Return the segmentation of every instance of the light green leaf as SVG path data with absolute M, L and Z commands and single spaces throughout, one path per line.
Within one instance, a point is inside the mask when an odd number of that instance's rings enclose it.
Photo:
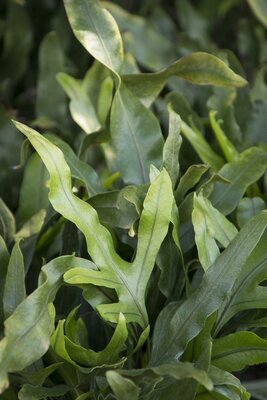
M 160 326 L 164 323 L 159 315 L 155 328 L 151 364 L 156 365 L 172 360 L 178 360 L 188 344 L 202 329 L 208 316 L 218 309 L 227 298 L 233 287 L 247 259 L 253 251 L 260 239 L 267 226 L 267 212 L 263 212 L 250 220 L 241 230 L 235 238 L 216 260 L 214 264 L 210 267 L 204 276 L 200 285 L 194 292 L 178 309 L 174 310 L 167 328 L 168 335 Z
M 149 182 L 149 172 L 151 163 L 159 169 L 162 162 L 162 157 L 163 139 L 159 123 L 153 113 L 144 107 L 136 97 L 122 84 L 114 98 L 111 113 L 111 135 L 120 172 L 125 183 L 131 183 L 140 184 Z
M 237 208 L 236 216 L 239 227 L 241 227 L 251 218 L 266 208 L 265 203 L 263 199 L 259 197 L 255 197 L 251 198 L 242 198 Z
M 235 87 L 243 86 L 247 83 L 245 79 L 235 73 L 220 59 L 214 55 L 202 52 L 197 52 L 182 58 L 165 70 L 165 73 L 168 77 L 173 75 L 187 80 L 190 82 L 197 84 L 211 84 L 217 86 L 228 87 L 237 86 Z
M 145 305 L 145 293 L 148 280 L 154 266 L 155 260 L 161 244 L 167 232 L 168 226 L 171 216 L 171 211 L 173 199 L 171 187 L 171 182 L 167 173 L 164 169 L 151 185 L 144 201 L 142 214 L 139 222 L 138 237 L 138 241 L 135 259 L 131 265 L 120 261 L 112 269 L 107 266 L 101 266 L 101 271 L 94 271 L 75 269 L 66 273 L 64 278 L 67 283 L 82 285 L 87 284 L 92 284 L 116 289 L 120 302 L 116 303 L 99 305 L 97 309 L 103 318 L 116 322 L 117 317 L 120 312 L 124 314 L 128 322 L 136 320 L 144 329 L 147 324 L 147 317 Z
M 65 256 L 53 260 L 43 267 L 39 287 L 23 301 L 19 305 L 11 316 L 5 322 L 5 336 L 0 342 L 0 394 L 9 386 L 7 373 L 22 370 L 37 360 L 48 350 L 50 343 L 50 337 L 54 328 L 54 310 L 49 306 L 54 300 L 57 292 L 63 282 L 62 276 L 68 269 L 78 265 L 85 268 L 95 268 L 94 264 L 90 261 L 77 258 L 73 256 Z
M 224 214 L 229 214 L 235 209 L 242 197 L 248 187 L 262 176 L 266 170 L 267 166 L 267 152 L 261 149 L 255 147 L 247 150 L 240 154 L 239 158 L 223 166 L 219 171 L 219 175 L 230 181 L 230 183 L 222 182 L 215 182 L 213 191 L 209 199 L 216 208 Z
M 215 119 L 217 112 L 215 111 L 210 111 L 209 116 L 210 122 L 215 135 L 218 142 L 222 150 L 227 161 L 229 162 L 233 161 L 238 158 L 239 154 L 232 143 L 230 141 L 225 134 L 222 129 L 219 122 Z
M 103 81 L 100 87 L 99 95 L 97 105 L 97 110 L 100 122 L 103 126 L 105 124 L 111 105 L 113 97 L 113 87 L 114 87 L 112 78 L 108 75 Z
M 78 366 L 74 360 L 72 360 L 68 353 L 66 349 L 66 346 L 64 332 L 64 320 L 59 320 L 56 328 L 52 335 L 51 334 L 50 343 L 51 347 L 55 353 L 56 354 L 60 357 L 60 359 L 67 361 L 67 362 L 75 367 L 80 370 L 82 368 Z
M 202 266 L 205 271 L 215 262 L 220 253 L 219 248 L 216 242 L 217 240 L 225 249 L 238 233 L 238 232 L 234 225 L 222 214 L 217 209 L 213 207 L 209 200 L 204 197 L 202 193 L 198 194 L 200 195 L 194 194 L 194 206 L 192 216 L 192 220 L 194 228 L 196 245 L 197 245 L 199 259 Z
M 247 0 L 249 5 L 251 8 L 253 12 L 260 22 L 267 28 L 267 5 L 265 0 Z
M 3 237 L 7 244 L 8 244 L 13 240 L 15 232 L 16 227 L 15 226 L 15 219 L 12 213 L 2 199 L 0 197 L 0 235 Z
M 13 248 L 8 265 L 5 283 L 3 295 L 3 305 L 5 318 L 8 318 L 14 311 L 21 302 L 25 299 L 26 295 L 25 285 L 24 280 L 24 263 L 23 256 L 20 249 L 19 243 L 16 243 Z
M 141 389 L 137 386 L 129 379 L 125 378 L 115 371 L 108 371 L 106 374 L 107 380 L 115 395 L 118 400 L 138 400 Z
M 5 317 L 4 317 L 3 296 L 4 289 L 6 277 L 9 261 L 10 256 L 5 242 L 1 235 L 0 238 L 0 294 L 1 292 L 0 301 L 0 334 L 2 337 L 3 331 L 3 325 Z
M 197 153 L 200 158 L 204 163 L 208 165 L 216 172 L 222 167 L 224 163 L 222 158 L 218 155 L 214 151 L 206 140 L 202 134 L 196 127 L 192 128 L 183 121 L 182 120 L 181 127 L 181 131 L 182 133 L 190 143 Z
M 57 73 L 57 79 L 68 96 L 71 100 L 69 106 L 71 115 L 74 121 L 83 129 L 86 134 L 89 134 L 100 130 L 101 126 L 97 116 L 96 112 L 84 86 L 83 86 L 81 82 L 76 79 L 65 73 Z
M 91 55 L 106 66 L 116 74 L 118 74 L 122 65 L 123 59 L 123 51 L 122 42 L 119 30 L 115 21 L 111 14 L 106 9 L 102 8 L 101 3 L 97 0 L 64 0 L 66 11 L 72 28 L 74 33 L 77 38 Z
M 87 351 L 91 359 L 91 364 L 97 364 L 91 367 L 80 366 L 70 355 L 68 351 L 68 347 L 73 355 L 74 350 L 71 341 L 68 341 L 64 333 L 64 320 L 59 320 L 57 326 L 50 339 L 51 348 L 52 348 L 55 355 L 59 357 L 58 359 L 66 361 L 68 364 L 64 363 L 63 368 L 67 365 L 73 366 L 75 370 L 80 372 L 83 374 L 89 374 L 96 369 L 109 368 L 112 366 L 115 368 L 121 367 L 124 363 L 126 359 L 122 358 L 116 363 L 110 364 L 110 358 L 107 360 L 109 364 L 98 364 L 93 362 L 99 357 L 99 362 L 103 358 L 101 352 L 95 352 L 90 349 L 83 349 L 79 346 L 75 347 L 79 350 L 78 358 L 83 359 L 83 361 L 86 357 L 85 352 Z M 121 333 L 121 326 L 116 328 L 118 333 L 118 329 Z M 90 360 L 86 360 L 86 365 L 90 364 Z M 127 331 L 125 326 L 125 331 L 127 336 Z M 125 321 L 121 323 L 124 324 Z M 113 342 L 114 345 L 114 339 Z M 104 351 L 105 354 L 105 348 Z
M 214 340 L 212 348 L 212 364 L 221 369 L 231 372 L 239 371 L 249 366 L 262 363 L 267 362 L 267 340 L 261 338 L 254 333 L 249 331 L 247 332 L 237 332 Z
M 128 333 L 124 316 L 120 313 L 117 326 L 111 339 L 105 348 L 101 351 L 96 352 L 91 349 L 87 349 L 75 343 L 66 336 L 65 337 L 65 342 L 66 350 L 70 358 L 81 365 L 88 366 L 97 366 L 103 364 L 107 365 L 117 363 L 120 357 L 120 354 L 124 348 Z
M 169 107 L 169 132 L 163 148 L 163 165 L 169 174 L 172 181 L 173 188 L 174 188 L 178 179 L 180 169 L 178 157 L 179 156 L 179 152 L 182 142 L 180 131 L 181 120 L 178 114 Z
M 65 276 L 65 282 L 79 284 L 93 283 L 98 286 L 104 286 L 116 289 L 120 302 L 106 305 L 100 304 L 97 308 L 102 317 L 112 322 L 116 322 L 121 311 L 128 322 L 135 321 L 145 328 L 148 323 L 144 297 L 147 283 L 153 268 L 158 250 L 167 232 L 172 209 L 173 197 L 170 178 L 164 169 L 151 185 L 144 202 L 144 209 L 139 222 L 137 253 L 132 265 L 120 258 L 114 249 L 112 238 L 108 230 L 100 224 L 95 210 L 89 205 L 74 195 L 71 189 L 71 175 L 62 153 L 57 147 L 35 131 L 20 123 L 16 123 L 17 127 L 26 135 L 43 160 L 50 174 L 50 189 L 49 198 L 54 208 L 66 218 L 74 223 L 84 234 L 87 242 L 88 252 L 98 267 L 98 271 L 75 269 Z
M 247 83 L 245 79 L 233 72 L 222 60 L 215 56 L 204 52 L 196 52 L 190 55 L 185 56 L 161 71 L 153 73 L 137 74 L 126 75 L 122 77 L 124 84 L 144 102 L 148 106 L 150 105 L 160 92 L 170 77 L 175 76 L 186 80 L 195 84 L 206 85 L 212 85 L 226 87 L 237 86 L 235 87 L 243 86 Z

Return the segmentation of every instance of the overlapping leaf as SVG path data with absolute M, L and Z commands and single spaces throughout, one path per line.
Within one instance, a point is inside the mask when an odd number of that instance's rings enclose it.
M 199 259 L 203 268 L 205 271 L 213 264 L 220 253 L 219 248 L 216 242 L 217 241 L 226 248 L 236 235 L 238 231 L 232 223 L 226 219 L 226 217 L 213 207 L 209 200 L 204 197 L 202 193 L 194 196 L 194 207 L 192 215 L 192 220 L 195 233 L 195 239 L 198 250 Z
M 200 287 L 179 307 L 169 316 L 168 331 L 168 335 L 166 338 L 166 332 L 162 325 L 161 317 L 158 318 L 155 330 L 152 358 L 151 363 L 157 365 L 163 362 L 179 359 L 189 341 L 193 339 L 201 330 L 208 316 L 218 309 L 223 303 L 231 291 L 247 259 L 251 254 L 265 231 L 267 224 L 267 213 L 263 212 L 249 221 L 243 228 L 223 253 L 218 257 L 213 265 L 208 270 L 204 276 Z
M 267 358 L 267 341 L 254 333 L 249 331 L 247 332 L 237 332 L 215 340 L 213 343 L 212 352 L 212 364 L 219 368 L 229 372 L 241 370 L 248 366 L 266 362 Z
M 217 334 L 227 322 L 237 313 L 243 310 L 266 308 L 267 290 L 265 286 L 260 285 L 267 277 L 266 271 L 267 259 L 266 252 L 267 238 L 267 234 L 265 233 L 250 256 L 246 260 L 240 274 L 230 292 L 227 301 L 219 309 L 216 332 Z M 259 217 L 262 214 L 258 214 Z M 252 219 L 249 221 L 253 221 L 253 217 Z
M 260 148 L 253 147 L 241 153 L 239 157 L 233 161 L 225 165 L 219 170 L 219 174 L 231 182 L 215 182 L 214 189 L 210 197 L 210 200 L 215 207 L 224 214 L 228 214 L 235 209 L 248 187 L 259 179 L 264 173 L 267 167 L 267 152 Z
M 79 265 L 85 268 L 95 268 L 94 264 L 87 260 L 79 259 L 72 256 L 67 256 L 54 259 L 43 268 L 43 273 L 39 288 L 38 288 L 22 302 L 18 306 L 11 316 L 5 320 L 5 336 L 0 343 L 0 392 L 2 393 L 8 385 L 8 372 L 19 371 L 25 368 L 37 360 L 48 350 L 50 342 L 50 337 L 54 328 L 54 310 L 51 305 L 59 288 L 63 282 L 62 278 L 64 273 L 70 268 Z
M 16 123 L 17 128 L 28 138 L 43 160 L 50 174 L 50 189 L 49 198 L 54 208 L 69 220 L 73 222 L 84 233 L 89 254 L 98 267 L 98 271 L 89 271 L 75 269 L 65 275 L 65 281 L 72 284 L 93 284 L 99 286 L 104 286 L 115 289 L 119 299 L 119 303 L 98 305 L 98 310 L 103 317 L 109 321 L 116 322 L 120 311 L 125 315 L 127 322 L 136 321 L 145 329 L 148 323 L 145 305 L 145 293 L 147 282 L 152 271 L 159 248 L 167 232 L 170 219 L 173 200 L 171 182 L 167 172 L 163 170 L 151 185 L 144 202 L 144 209 L 139 222 L 137 253 L 132 265 L 121 259 L 114 249 L 112 238 L 108 230 L 100 224 L 96 211 L 89 205 L 74 195 L 71 189 L 71 173 L 62 153 L 58 148 L 32 129 L 20 123 Z

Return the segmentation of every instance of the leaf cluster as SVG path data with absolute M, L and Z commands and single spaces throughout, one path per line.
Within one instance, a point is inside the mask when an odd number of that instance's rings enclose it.
M 203 1 L 199 6 L 188 0 L 128 2 L 110 2 L 95 0 L 65 0 L 59 5 L 57 1 L 11 1 L 0 5 L 1 68 L 0 99 L 0 319 L 0 392 L 3 399 L 36 400 L 58 398 L 81 400 L 91 399 L 146 400 L 157 399 L 214 400 L 263 399 L 267 388 L 266 382 L 246 382 L 236 373 L 254 365 L 267 362 L 266 306 L 267 254 L 267 160 L 266 117 L 267 103 L 266 70 L 267 54 L 266 41 L 267 12 L 265 1 Z M 237 34 L 230 43 L 228 36 L 234 26 Z M 218 38 L 218 32 L 228 24 L 229 28 Z M 241 16 L 236 25 L 236 14 Z

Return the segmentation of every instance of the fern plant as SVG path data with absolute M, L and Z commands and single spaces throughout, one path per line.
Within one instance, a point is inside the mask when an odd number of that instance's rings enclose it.
M 140 72 L 140 59 L 129 52 L 133 47 L 131 32 L 145 27 L 142 17 L 133 17 L 115 4 L 94 0 L 63 0 L 73 33 L 92 58 L 92 63 L 82 81 L 63 70 L 56 75 L 61 99 L 69 99 L 69 112 L 78 129 L 76 138 L 69 131 L 57 133 L 59 120 L 45 91 L 46 72 L 40 71 L 36 125 L 43 133 L 13 119 L 13 125 L 26 137 L 21 152 L 21 164 L 25 164 L 16 217 L 1 199 L 0 276 L 0 392 L 4 399 L 109 399 L 128 400 L 170 399 L 197 400 L 250 399 L 250 393 L 234 374 L 249 366 L 267 362 L 266 315 L 267 244 L 266 179 L 267 158 L 266 145 L 259 143 L 252 146 L 227 135 L 221 121 L 223 98 L 227 100 L 228 112 L 223 114 L 234 117 L 232 100 L 242 91 L 247 94 L 246 80 L 234 70 L 233 55 L 215 55 L 200 51 L 182 57 L 161 69 L 147 73 Z M 207 118 L 200 118 L 177 88 L 183 85 L 206 85 L 210 91 Z M 57 54 L 58 39 L 56 33 L 49 33 L 41 51 Z

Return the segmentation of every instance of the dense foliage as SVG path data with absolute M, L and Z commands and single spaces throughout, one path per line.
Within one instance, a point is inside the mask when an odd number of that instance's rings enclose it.
M 165 400 L 226 400 L 266 399 L 267 380 L 246 381 L 240 372 L 251 366 L 267 362 L 267 214 L 266 210 L 267 190 L 267 8 L 265 0 L 142 1 L 54 0 L 9 0 L 0 3 L 0 322 L 0 398 L 4 400 L 72 399 Z

